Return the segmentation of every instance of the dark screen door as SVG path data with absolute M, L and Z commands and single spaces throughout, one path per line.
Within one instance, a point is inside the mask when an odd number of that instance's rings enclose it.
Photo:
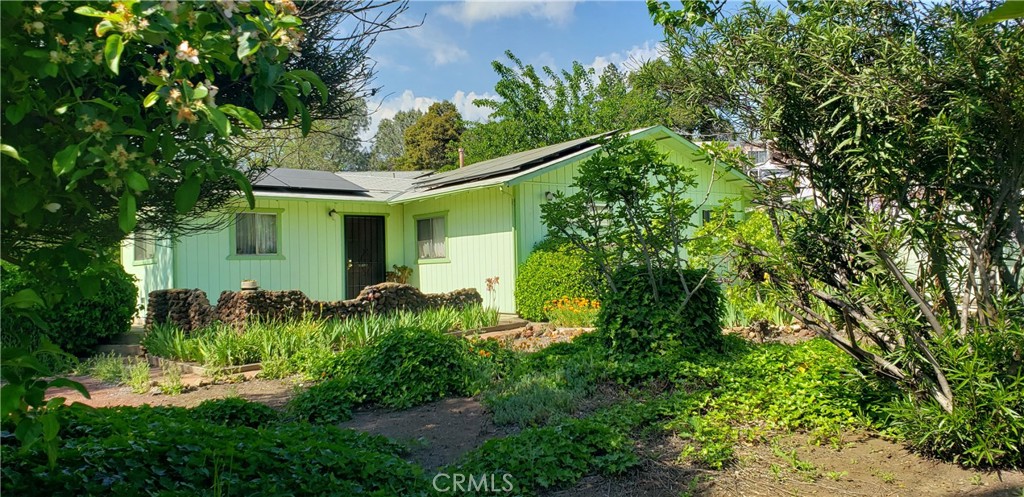
M 385 218 L 381 216 L 345 216 L 345 240 L 346 276 L 345 282 L 347 299 L 355 298 L 364 287 L 383 282 L 385 278 Z

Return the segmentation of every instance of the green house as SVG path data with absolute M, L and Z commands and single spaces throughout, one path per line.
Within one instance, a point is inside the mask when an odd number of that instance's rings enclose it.
M 331 172 L 284 169 L 274 169 L 254 184 L 256 207 L 250 211 L 244 201 L 227 214 L 233 217 L 227 228 L 167 241 L 153 241 L 143 237 L 127 240 L 122 250 L 122 264 L 138 278 L 140 305 L 145 305 L 149 291 L 171 288 L 201 288 L 214 300 L 225 290 L 238 290 L 241 280 L 257 280 L 260 288 L 274 290 L 299 289 L 315 300 L 340 300 L 354 297 L 364 286 L 384 281 L 386 272 L 396 265 L 412 267 L 411 283 L 425 292 L 444 292 L 462 288 L 476 288 L 502 312 L 515 312 L 513 293 L 517 269 L 547 232 L 541 220 L 541 205 L 556 191 L 568 191 L 580 164 L 599 148 L 593 136 L 493 159 L 444 173 L 414 172 Z M 698 201 L 706 195 L 708 210 L 724 199 L 749 199 L 751 187 L 745 176 L 732 170 L 712 171 L 712 165 L 698 159 L 698 147 L 661 125 L 631 132 L 631 139 L 653 140 L 671 159 L 697 171 L 699 186 L 692 191 Z M 500 282 L 489 296 L 485 290 L 485 279 L 497 276 Z

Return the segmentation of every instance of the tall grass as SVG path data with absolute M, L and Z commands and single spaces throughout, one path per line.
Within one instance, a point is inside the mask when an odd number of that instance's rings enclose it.
M 458 330 L 470 330 L 495 325 L 498 320 L 497 310 L 475 306 L 462 309 L 445 307 L 418 312 L 403 311 L 382 315 L 373 314 L 362 317 L 343 320 L 318 321 L 308 317 L 298 321 L 250 322 L 242 333 L 224 324 L 215 324 L 188 334 L 170 325 L 156 325 L 142 341 L 150 354 L 165 358 L 202 363 L 205 367 L 216 368 L 263 362 L 265 376 L 280 377 L 307 372 L 318 363 L 343 350 L 355 347 L 364 347 L 395 329 L 412 327 L 441 333 Z

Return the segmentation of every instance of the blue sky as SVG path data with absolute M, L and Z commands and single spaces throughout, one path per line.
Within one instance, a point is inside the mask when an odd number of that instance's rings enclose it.
M 610 62 L 626 69 L 657 56 L 658 44 L 663 37 L 662 31 L 651 23 L 644 1 L 521 1 L 513 2 L 482 0 L 450 2 L 413 0 L 403 19 L 407 24 L 416 24 L 425 16 L 421 27 L 381 35 L 370 54 L 377 64 L 377 84 L 383 91 L 369 104 L 373 111 L 371 129 L 382 119 L 392 117 L 397 111 L 415 108 L 425 110 L 433 101 L 452 100 L 466 119 L 484 120 L 488 112 L 473 105 L 473 99 L 494 96 L 493 89 L 498 77 L 490 66 L 493 60 L 507 61 L 503 52 L 510 50 L 525 63 L 540 66 L 547 65 L 557 69 L 568 68 L 574 59 L 599 71 Z

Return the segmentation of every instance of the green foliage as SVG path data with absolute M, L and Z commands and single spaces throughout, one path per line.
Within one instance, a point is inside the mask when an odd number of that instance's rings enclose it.
M 139 359 L 129 360 L 125 367 L 122 379 L 122 383 L 128 386 L 134 393 L 139 394 L 148 393 L 151 387 L 150 382 L 150 366 L 145 360 Z
M 108 383 L 118 384 L 122 382 L 125 375 L 125 362 L 123 357 L 112 353 L 108 354 L 103 354 L 93 357 L 86 361 L 88 374 L 101 381 Z
M 150 354 L 170 359 L 199 362 L 210 368 L 234 366 L 257 362 L 263 363 L 262 377 L 277 378 L 300 374 L 309 379 L 321 379 L 318 372 L 335 353 L 352 348 L 364 347 L 393 330 L 402 327 L 418 327 L 438 333 L 445 333 L 456 330 L 470 330 L 495 325 L 498 319 L 497 311 L 479 306 L 469 306 L 459 309 L 445 307 L 415 312 L 403 311 L 386 314 L 373 314 L 357 318 L 341 320 L 317 321 L 309 317 L 298 321 L 266 322 L 255 321 L 248 324 L 242 334 L 230 326 L 218 324 L 186 334 L 171 325 L 156 325 L 143 339 L 143 344 Z
M 483 446 L 466 454 L 458 464 L 444 470 L 450 473 L 511 475 L 514 487 L 508 495 L 535 495 L 538 491 L 571 486 L 584 476 L 595 472 L 606 475 L 617 475 L 639 464 L 639 460 L 632 450 L 632 443 L 624 434 L 602 423 L 589 420 L 570 420 L 562 424 L 547 427 L 526 429 L 516 435 L 487 441 Z
M 400 158 L 405 155 L 405 131 L 415 123 L 423 116 L 424 112 L 414 109 L 397 112 L 393 118 L 384 119 L 379 123 L 370 153 L 369 166 L 370 170 L 390 170 L 397 169 L 400 163 Z
M 698 350 L 717 349 L 721 342 L 721 321 L 723 298 L 720 285 L 703 270 L 686 270 L 682 274 L 686 282 L 684 286 L 679 275 L 673 271 L 657 271 L 654 276 L 660 297 L 652 292 L 647 269 L 635 267 L 623 267 L 613 278 L 617 290 L 603 294 L 597 325 L 599 332 L 615 352 L 627 354 L 662 353 L 678 347 L 683 347 Z M 689 301 L 685 301 L 687 293 L 691 293 Z
M 12 312 L 4 312 L 0 321 L 3 344 L 30 348 L 35 347 L 43 336 L 71 354 L 84 354 L 107 338 L 129 331 L 136 311 L 137 290 L 133 277 L 119 267 L 104 273 L 97 273 L 91 270 L 78 273 L 71 273 L 69 277 L 74 281 L 91 281 L 95 291 L 76 300 L 72 295 L 51 307 L 40 310 L 37 315 L 46 326 L 45 331 L 23 316 Z M 33 286 L 31 274 L 18 270 L 15 266 L 3 263 L 0 281 L 0 291 L 6 297 Z
M 483 402 L 491 412 L 495 423 L 500 425 L 511 424 L 522 426 L 546 424 L 552 420 L 573 414 L 594 390 L 601 378 L 600 356 L 595 349 L 581 349 L 578 353 L 562 356 L 542 352 L 525 360 L 518 374 L 508 378 L 484 394 Z
M 36 350 L 31 352 L 24 349 L 5 347 L 0 352 L 0 379 L 4 380 L 0 392 L 0 422 L 5 430 L 11 430 L 23 449 L 19 454 L 32 449 L 40 450 L 45 454 L 48 466 L 52 469 L 58 456 L 60 420 L 57 411 L 65 402 L 65 398 L 60 397 L 44 400 L 46 392 L 51 387 L 71 387 L 89 399 L 89 394 L 82 384 L 63 378 L 52 379 L 53 373 L 45 364 L 44 355 L 67 355 L 44 338 Z
M 163 377 L 163 381 L 159 382 L 158 387 L 161 392 L 166 395 L 179 395 L 184 392 L 184 386 L 182 382 L 182 367 L 176 363 L 165 363 L 162 367 Z
M 190 411 L 195 418 L 214 424 L 230 427 L 246 427 L 255 429 L 271 427 L 281 419 L 279 413 L 273 409 L 261 403 L 248 401 L 238 397 L 205 400 Z
M 492 110 L 489 122 L 469 127 L 462 135 L 461 142 L 467 153 L 467 164 L 618 129 L 630 130 L 659 124 L 674 125 L 667 99 L 647 79 L 628 76 L 611 63 L 602 71 L 595 86 L 595 71 L 574 60 L 570 69 L 559 70 L 545 66 L 539 69 L 520 60 L 511 51 L 507 51 L 508 65 L 497 60 L 491 64 L 500 79 L 494 86 L 498 99 L 477 99 L 474 104 Z
M 359 403 L 361 399 L 356 393 L 358 389 L 352 386 L 351 380 L 344 378 L 333 378 L 317 384 L 303 391 L 297 395 L 289 402 L 288 409 L 289 414 L 299 420 L 320 424 L 336 424 L 351 419 L 353 406 Z
M 433 103 L 418 120 L 404 131 L 405 146 L 404 153 L 398 162 L 400 168 L 406 170 L 435 170 L 457 163 L 457 145 L 459 137 L 464 129 L 462 118 L 454 104 L 448 101 Z
M 257 428 L 208 422 L 189 409 L 140 407 L 100 409 L 82 414 L 69 412 L 65 440 L 60 447 L 61 471 L 47 471 L 44 457 L 38 451 L 16 452 L 4 444 L 2 482 L 5 491 L 16 494 L 77 495 L 117 494 L 126 495 L 156 494 L 169 495 L 238 496 L 260 494 L 310 496 L 328 493 L 343 495 L 425 495 L 427 484 L 420 470 L 396 456 L 399 447 L 380 437 L 324 426 L 301 423 L 288 423 Z
M 1003 327 L 984 333 L 970 334 L 962 339 L 950 337 L 941 342 L 935 349 L 940 361 L 947 366 L 947 373 L 957 403 L 951 413 L 945 411 L 931 399 L 906 395 L 886 407 L 890 432 L 905 440 L 913 447 L 925 453 L 970 467 L 1018 467 L 1024 464 L 1024 448 L 1020 445 L 1024 437 L 1024 375 L 1018 358 L 1024 353 L 1024 328 L 1018 323 L 1003 323 Z
M 343 378 L 348 380 L 356 396 L 366 402 L 401 409 L 453 395 L 470 395 L 476 392 L 483 371 L 477 360 L 470 352 L 470 345 L 466 340 L 439 332 L 415 327 L 400 327 L 391 330 L 365 347 L 347 349 L 324 364 L 318 375 L 325 378 Z
M 288 65 L 304 34 L 293 4 L 242 3 L 230 6 L 180 1 L 167 10 L 142 1 L 30 5 L 22 2 L 3 2 L 0 28 L 5 34 L 5 65 L 0 86 L 4 111 L 0 222 L 3 259 L 33 273 L 32 286 L 47 304 L 92 293 L 91 284 L 68 278 L 68 270 L 77 275 L 110 270 L 117 266 L 106 255 L 137 227 L 174 235 L 193 229 L 195 219 L 245 191 L 252 203 L 250 177 L 259 171 L 241 172 L 229 144 L 246 130 L 263 128 L 261 116 L 291 121 L 307 130 L 310 120 L 307 103 L 327 103 L 327 88 L 315 73 Z M 224 13 L 226 8 L 240 11 L 234 19 Z
M 527 259 L 519 267 L 515 284 L 515 301 L 518 314 L 525 319 L 533 321 L 546 321 L 549 317 L 544 308 L 549 301 L 563 297 L 592 299 L 596 297 L 595 285 L 600 281 L 598 274 L 587 266 L 585 255 L 579 250 L 567 244 L 554 241 L 546 241 L 537 245 Z

